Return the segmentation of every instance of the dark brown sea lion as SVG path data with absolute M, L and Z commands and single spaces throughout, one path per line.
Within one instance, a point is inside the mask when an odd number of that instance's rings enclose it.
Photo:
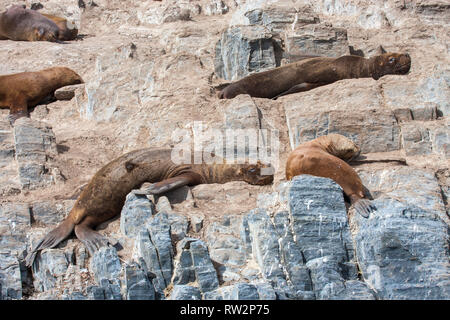
M 270 70 L 249 75 L 231 84 L 218 93 L 220 99 L 230 99 L 240 94 L 248 94 L 253 97 L 270 98 L 277 98 L 281 96 L 298 92 L 307 91 L 317 87 L 329 84 L 342 79 L 371 77 L 376 80 L 384 75 L 391 74 L 405 74 L 409 72 L 411 61 L 411 57 L 407 54 L 393 53 L 385 53 L 368 59 L 354 55 L 343 56 L 338 58 L 322 57 L 317 57 L 306 59 Z
M 82 78 L 71 69 L 64 67 L 55 67 L 35 72 L 26 72 L 0 76 L 0 108 L 10 108 L 10 114 L 9 118 L 12 124 L 18 117 L 28 116 L 28 108 L 35 106 L 49 97 L 52 97 L 56 89 L 69 85 L 83 83 Z
M 76 39 L 78 35 L 78 30 L 73 23 L 69 22 L 67 19 L 49 14 L 41 13 L 43 16 L 51 20 L 58 26 L 59 30 L 59 35 L 58 39 L 62 41 L 68 41 Z
M 338 134 L 329 134 L 304 143 L 291 152 L 288 158 L 286 166 L 286 177 L 289 181 L 295 176 L 305 174 L 330 178 L 340 185 L 356 211 L 366 218 L 374 208 L 370 201 L 365 198 L 364 189 L 362 182 L 355 170 L 346 162 L 351 160 L 359 155 L 360 149 L 350 139 Z
M 257 164 L 226 164 L 222 163 L 212 164 L 195 164 L 177 165 L 171 161 L 172 149 L 158 149 L 148 148 L 127 153 L 112 161 L 99 170 L 83 190 L 66 219 L 58 226 L 45 236 L 29 254 L 26 259 L 26 265 L 31 266 L 37 252 L 43 249 L 55 247 L 59 243 L 70 235 L 74 229 L 76 235 L 86 246 L 91 254 L 101 246 L 107 245 L 108 240 L 92 229 L 94 227 L 112 218 L 120 213 L 127 195 L 132 190 L 137 188 L 145 182 L 156 183 L 147 191 L 152 194 L 160 194 L 188 185 L 193 185 L 209 183 L 225 183 L 231 181 L 240 180 L 255 185 L 263 185 L 272 183 L 274 175 L 261 175 L 261 169 L 268 167 L 258 162 Z
M 14 5 L 4 12 L 0 14 L 0 39 L 8 39 L 18 41 L 46 41 L 59 42 L 59 28 L 53 21 L 33 10 L 23 8 L 22 6 Z

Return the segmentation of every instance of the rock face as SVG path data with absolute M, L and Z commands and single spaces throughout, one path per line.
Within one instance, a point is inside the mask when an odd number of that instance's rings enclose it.
M 449 229 L 450 151 L 449 128 L 450 75 L 448 52 L 449 5 L 442 1 L 352 0 L 293 1 L 289 0 L 110 1 L 52 0 L 38 2 L 26 0 L 22 3 L 39 11 L 62 16 L 79 29 L 79 39 L 65 43 L 0 41 L 0 75 L 67 65 L 85 79 L 82 85 L 60 88 L 51 100 L 30 109 L 30 118 L 19 118 L 12 126 L 8 120 L 9 110 L 0 108 L 0 299 L 126 300 L 211 299 L 450 299 L 449 264 Z M 39 240 L 66 217 L 84 186 L 101 167 L 125 152 L 144 147 L 173 147 L 179 142 L 175 137 L 179 129 L 196 139 L 201 130 L 214 130 L 227 139 L 225 132 L 232 132 L 237 141 L 248 130 L 257 135 L 259 149 L 272 151 L 276 177 L 272 186 L 252 186 L 240 181 L 184 187 L 158 197 L 146 194 L 147 186 L 129 192 L 119 217 L 104 223 L 96 229 L 112 243 L 91 256 L 81 242 L 74 236 L 39 254 L 32 268 L 25 268 L 24 257 Z M 410 53 L 413 65 L 407 75 L 390 75 L 377 79 L 350 79 L 272 100 L 241 95 L 231 100 L 219 100 L 215 89 L 248 75 L 316 55 L 334 57 L 351 53 L 370 58 L 377 53 L 380 43 L 386 51 Z M 285 182 L 285 163 L 290 151 L 302 143 L 332 132 L 350 137 L 361 149 L 361 156 L 350 163 L 358 173 L 377 209 L 367 218 L 352 214 L 340 187 L 330 179 L 304 175 Z M 202 148 L 222 147 L 216 136 L 204 138 Z M 11 1 L 0 0 L 0 12 L 11 5 Z M 250 154 L 250 145 L 241 149 Z

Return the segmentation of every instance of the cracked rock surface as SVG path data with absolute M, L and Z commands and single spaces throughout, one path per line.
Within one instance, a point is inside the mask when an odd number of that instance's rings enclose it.
M 30 108 L 30 118 L 19 118 L 12 127 L 7 118 L 9 109 L 0 109 L 0 299 L 146 299 L 450 299 L 449 232 L 450 141 L 449 136 L 450 59 L 448 54 L 450 6 L 439 0 L 384 1 L 366 0 L 336 1 L 285 0 L 111 1 L 45 0 L 0 0 L 0 12 L 17 3 L 69 19 L 79 30 L 79 39 L 65 43 L 0 41 L 0 75 L 67 66 L 80 74 L 86 83 L 58 90 L 56 100 Z M 191 135 L 213 129 L 225 136 L 227 130 L 255 130 L 265 146 L 279 149 L 273 186 L 254 186 L 241 182 L 186 187 L 159 197 L 145 195 L 145 187 L 129 192 L 120 217 L 105 222 L 96 229 L 113 243 L 91 256 L 78 239 L 70 237 L 55 248 L 42 251 L 33 267 L 25 268 L 24 257 L 37 241 L 66 217 L 84 186 L 101 167 L 127 151 L 148 147 L 170 147 L 177 143 L 173 133 L 180 129 Z M 272 100 L 241 95 L 231 100 L 218 100 L 216 88 L 247 75 L 294 62 L 309 54 L 334 57 L 352 53 L 372 57 L 381 45 L 388 51 L 409 53 L 413 64 L 408 75 L 390 75 L 374 79 L 350 79 Z M 350 138 L 361 147 L 361 156 L 350 163 L 359 174 L 377 209 L 367 218 L 352 214 L 340 187 L 332 180 L 304 175 L 285 182 L 285 163 L 290 151 L 299 144 L 329 133 L 339 133 Z M 214 138 L 205 138 L 204 147 L 214 146 Z

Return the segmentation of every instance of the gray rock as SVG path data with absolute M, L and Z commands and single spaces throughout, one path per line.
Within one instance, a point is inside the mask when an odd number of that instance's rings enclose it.
M 250 212 L 247 216 L 252 246 L 252 254 L 260 269 L 264 279 L 272 284 L 276 289 L 283 288 L 288 288 L 288 284 L 286 281 L 286 277 L 283 271 L 278 240 L 278 236 L 272 223 L 266 211 L 262 209 L 257 209 Z
M 190 246 L 190 251 L 192 256 L 192 260 L 197 282 L 199 284 L 199 288 L 202 293 L 214 290 L 219 287 L 219 283 L 216 271 L 213 265 L 209 256 L 208 249 L 203 241 L 198 240 L 191 243 Z
M 289 137 L 292 150 L 302 143 L 330 133 L 339 133 L 349 138 L 361 147 L 361 153 L 396 151 L 401 148 L 400 133 L 400 127 L 392 111 L 383 107 L 382 94 L 373 79 L 348 79 L 324 86 L 305 92 L 286 96 L 281 99 L 286 111 L 286 119 L 289 131 Z M 340 101 L 337 104 L 329 101 Z M 356 104 L 359 108 L 355 109 Z
M 68 268 L 69 264 L 68 258 L 62 249 L 45 249 L 38 254 L 32 267 L 33 277 L 33 283 L 35 290 L 42 292 L 50 290 L 59 286 L 63 283 L 64 277 Z
M 350 260 L 353 256 L 352 249 L 352 242 L 349 230 L 347 218 L 347 213 L 343 196 L 342 188 L 332 180 L 327 178 L 316 177 L 308 175 L 302 175 L 293 178 L 289 196 L 290 198 L 289 204 L 290 206 L 290 220 L 297 245 L 298 244 L 306 262 L 316 258 L 328 256 L 332 256 L 334 260 L 341 262 Z
M 73 292 L 71 293 L 64 293 L 62 297 L 61 296 L 61 300 L 87 300 L 87 297 L 85 296 L 80 292 Z
M 246 283 L 239 283 L 234 285 L 231 294 L 231 299 L 234 300 L 259 300 L 259 296 L 257 288 L 254 285 Z
M 49 201 L 44 201 L 34 202 L 31 207 L 32 216 L 35 222 L 42 223 L 46 225 L 55 225 L 61 222 L 67 215 L 73 206 L 75 200 L 68 200 L 56 203 Z
M 333 299 L 338 300 L 361 299 L 367 299 L 371 300 L 375 299 L 375 295 L 364 282 L 355 280 L 345 281 L 342 275 L 341 267 L 338 262 L 331 257 L 327 256 L 327 257 L 318 258 L 311 260 L 307 263 L 307 267 L 309 268 L 312 280 L 314 284 L 314 289 L 317 299 L 324 300 L 328 300 Z
M 155 290 L 152 283 L 148 278 L 144 270 L 135 263 L 134 263 L 125 267 L 126 296 L 127 300 L 155 300 Z
M 448 299 L 450 295 L 450 283 L 448 276 L 450 270 L 448 244 L 449 238 L 449 227 L 432 210 L 425 210 L 412 204 L 407 204 L 394 199 L 386 198 L 381 198 L 373 201 L 378 209 L 366 219 L 358 215 L 353 215 L 352 222 L 356 227 L 354 236 L 358 261 L 365 281 L 376 290 L 380 299 Z
M 90 264 L 90 269 L 94 276 L 95 281 L 100 284 L 100 282 L 106 280 L 110 280 L 115 283 L 119 283 L 119 280 L 122 273 L 122 269 L 118 255 L 116 249 L 113 247 L 102 247 L 97 251 L 95 252 L 91 259 Z
M 309 8 L 305 7 L 299 10 L 291 6 L 286 7 L 278 6 L 264 6 L 265 7 L 251 10 L 244 13 L 244 16 L 247 17 L 250 25 L 261 25 L 267 27 L 272 33 L 281 33 L 292 27 L 294 25 L 302 25 L 318 23 L 319 19 L 316 15 L 313 14 Z
M 73 85 L 62 87 L 56 90 L 55 89 L 54 95 L 57 100 L 71 100 L 75 95 L 75 91 L 78 90 L 84 90 L 84 84 L 79 84 L 77 85 Z
M 194 282 L 196 277 L 195 272 L 193 265 L 192 256 L 190 250 L 190 244 L 193 242 L 198 240 L 191 238 L 186 238 L 177 243 L 177 255 L 174 260 L 174 272 L 172 282 L 175 285 L 181 285 L 189 283 Z
M 434 171 L 430 170 L 416 168 L 412 168 L 405 166 L 394 166 L 396 167 L 385 168 L 378 170 L 371 170 L 371 172 L 363 170 L 359 171 L 358 173 L 363 183 L 370 191 L 374 197 L 378 197 L 382 195 L 397 199 L 414 207 L 418 207 L 428 211 L 435 212 L 444 221 L 450 224 L 450 220 L 446 212 L 444 203 L 441 194 L 441 189 L 435 175 Z
M 402 141 L 403 147 L 407 156 L 411 156 L 420 155 L 431 154 L 432 150 L 431 142 L 429 130 L 423 127 L 419 126 L 413 122 L 412 122 L 402 124 L 401 128 L 402 136 Z
M 206 246 L 203 241 L 192 238 L 185 238 L 177 244 L 177 255 L 174 262 L 174 275 L 171 282 L 175 285 L 184 285 L 195 281 L 198 283 L 200 291 L 203 293 L 215 290 L 219 285 L 217 274 L 212 263 Z
M 269 69 L 280 65 L 281 49 L 279 45 L 273 38 L 269 30 L 263 26 L 240 26 L 229 28 L 222 33 L 220 40 L 216 44 L 214 65 L 217 76 L 226 80 L 236 80 L 245 76 L 253 72 L 257 72 Z
M 161 267 L 159 263 L 158 253 L 156 248 L 151 240 L 149 232 L 146 230 L 140 233 L 137 238 L 135 243 L 137 254 L 141 261 L 140 263 L 146 271 L 155 274 L 155 279 L 153 281 L 155 288 L 159 295 L 163 295 L 163 291 L 168 285 L 165 280 L 161 271 Z
M 159 196 L 158 199 L 156 206 L 156 211 L 159 212 L 171 213 L 173 211 L 170 202 L 166 196 Z
M 127 196 L 123 207 L 120 216 L 120 227 L 121 233 L 129 237 L 137 237 L 138 233 L 143 229 L 146 228 L 146 224 L 149 220 L 156 212 L 155 207 L 151 201 L 149 201 L 147 197 L 143 195 L 138 195 L 131 192 Z
M 53 131 L 49 126 L 43 123 L 26 118 L 20 118 L 15 123 L 14 129 L 15 151 L 15 156 L 19 166 L 19 176 L 22 188 L 35 189 L 52 183 L 57 179 L 61 178 L 57 169 L 52 166 L 49 160 L 57 154 L 56 141 Z
M 190 224 L 193 231 L 197 233 L 198 232 L 201 230 L 203 226 L 204 216 L 196 214 L 192 214 L 194 215 L 190 215 Z
M 294 28 L 285 32 L 284 37 L 284 41 L 286 49 L 286 56 L 290 62 L 294 62 L 298 56 L 310 55 L 334 57 L 338 57 L 349 54 L 349 46 L 346 29 L 332 27 L 325 23 L 321 23 L 319 24 L 311 24 Z
M 31 226 L 31 219 L 29 205 L 25 203 L 11 203 L 6 203 L 0 204 L 0 247 L 4 250 L 15 252 L 20 255 L 25 251 L 27 244 L 26 230 Z
M 402 108 L 406 108 L 410 110 L 412 114 L 411 118 L 415 120 L 432 120 L 439 116 L 448 116 L 450 112 L 449 95 L 448 89 L 450 82 L 450 71 L 446 67 L 436 66 L 435 69 L 440 71 L 435 71 L 430 77 L 415 80 L 397 81 L 396 76 L 387 76 L 382 85 L 384 97 L 387 105 L 393 109 Z M 406 95 L 409 99 L 403 99 Z M 435 109 L 437 112 L 433 113 Z
M 158 212 L 150 221 L 147 226 L 151 240 L 158 253 L 158 259 L 161 273 L 167 286 L 170 282 L 172 275 L 173 270 L 172 261 L 174 253 L 173 254 L 172 242 L 170 234 L 170 226 L 169 219 L 167 214 L 163 212 Z
M 22 299 L 22 280 L 20 267 L 18 259 L 11 252 L 7 251 L 1 251 L 0 254 L 0 300 Z
M 253 284 L 256 286 L 258 292 L 259 300 L 276 300 L 277 298 L 276 292 L 273 287 L 269 284 L 264 282 L 265 283 L 257 283 Z
M 242 224 L 241 217 L 230 215 L 225 215 L 221 220 L 212 222 L 205 230 L 206 239 L 209 248 L 211 259 L 212 259 L 225 267 L 220 271 L 226 272 L 228 267 L 239 267 L 244 265 L 246 260 L 245 247 L 237 232 Z M 222 272 L 218 273 L 222 277 Z
M 195 287 L 187 285 L 175 285 L 170 296 L 169 300 L 201 300 L 201 293 L 199 289 Z
M 164 297 L 163 291 L 170 283 L 173 271 L 173 253 L 172 242 L 170 232 L 170 225 L 168 216 L 165 212 L 160 212 L 152 217 L 146 226 L 148 230 L 142 230 L 137 237 L 135 244 L 138 257 L 142 262 L 141 264 L 145 271 L 155 274 L 155 278 L 153 282 L 157 295 Z
M 183 215 L 178 214 L 172 212 L 172 213 L 168 214 L 168 218 L 170 225 L 170 232 L 171 236 L 174 241 L 179 241 L 183 239 L 186 235 L 188 233 L 189 227 L 189 222 L 188 218 Z

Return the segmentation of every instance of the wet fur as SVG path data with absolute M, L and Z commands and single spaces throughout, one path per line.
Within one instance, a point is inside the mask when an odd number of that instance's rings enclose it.
M 309 58 L 270 70 L 250 75 L 229 85 L 221 91 L 218 96 L 222 99 L 230 99 L 240 94 L 248 94 L 253 97 L 270 98 L 276 98 L 283 95 L 310 90 L 319 86 L 326 85 L 342 79 L 359 78 L 371 77 L 377 79 L 386 74 L 404 74 L 408 72 L 410 67 L 411 61 L 409 55 L 396 53 L 386 53 L 368 59 L 358 56 L 353 55 L 343 56 L 338 58 L 322 57 Z

